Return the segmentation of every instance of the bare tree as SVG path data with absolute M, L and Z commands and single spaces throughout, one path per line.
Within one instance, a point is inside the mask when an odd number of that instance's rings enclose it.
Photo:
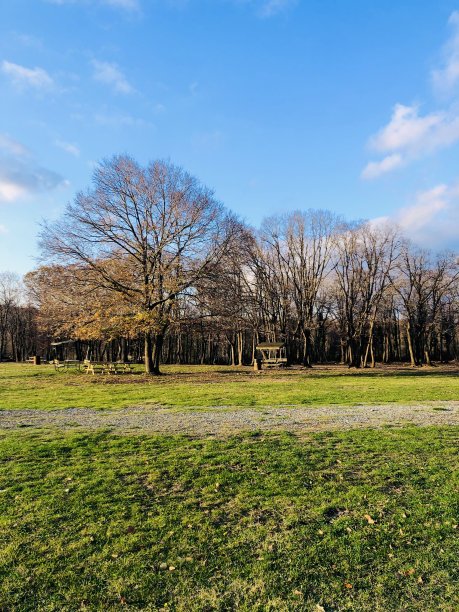
M 158 374 L 162 345 L 174 303 L 181 294 L 188 289 L 219 259 L 236 232 L 237 223 L 213 197 L 213 193 L 182 169 L 167 162 L 155 161 L 145 168 L 140 167 L 131 157 L 119 156 L 102 163 L 94 172 L 92 189 L 77 195 L 73 203 L 69 204 L 61 220 L 45 226 L 41 234 L 41 249 L 46 260 L 72 267 L 74 281 L 117 297 L 121 312 L 144 337 L 145 372 Z
M 406 333 L 411 365 L 415 366 L 423 363 L 430 365 L 431 361 L 430 352 L 433 331 L 445 299 L 458 281 L 459 274 L 453 253 L 438 254 L 434 259 L 429 251 L 413 248 L 410 242 L 405 242 L 397 268 L 397 274 L 393 279 L 393 286 L 399 296 L 406 322 Z
M 273 218 L 264 222 L 261 236 L 261 240 L 270 247 L 277 269 L 277 273 L 283 292 L 287 288 L 296 318 L 296 323 L 293 335 L 298 337 L 303 347 L 301 362 L 307 367 L 312 367 L 312 334 L 315 327 L 315 317 L 319 293 L 329 272 L 335 236 L 340 223 L 339 219 L 330 212 L 309 210 L 305 212 L 297 211 L 281 218 Z
M 367 346 L 371 351 L 374 325 L 379 306 L 390 281 L 389 275 L 392 269 L 398 253 L 399 239 L 397 229 L 390 227 L 372 227 L 368 224 L 364 224 L 343 232 L 338 239 L 334 268 L 336 279 L 336 297 L 337 311 L 344 342 L 344 357 L 349 366 L 358 367 L 367 361 L 363 353 L 364 342 L 367 337 Z

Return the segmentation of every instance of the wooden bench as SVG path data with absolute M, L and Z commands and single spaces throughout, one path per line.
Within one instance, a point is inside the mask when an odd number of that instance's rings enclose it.
M 89 360 L 84 360 L 84 369 L 87 374 L 91 373 L 94 375 L 97 373 L 109 374 L 126 373 L 133 373 L 133 368 L 130 363 L 120 362 L 93 362 Z
M 66 368 L 65 363 L 57 359 L 54 359 L 53 361 L 54 369 L 57 371 L 61 372 L 65 370 Z
M 67 371 L 71 369 L 76 369 L 80 370 L 81 368 L 81 362 L 78 360 L 67 360 L 61 361 L 57 359 L 54 359 L 52 363 L 53 363 L 56 371 Z
M 84 367 L 85 371 L 87 374 L 91 373 L 94 375 L 97 373 L 106 373 L 110 370 L 108 370 L 108 366 L 109 364 L 98 362 L 93 362 L 89 360 L 85 359 L 84 362 Z

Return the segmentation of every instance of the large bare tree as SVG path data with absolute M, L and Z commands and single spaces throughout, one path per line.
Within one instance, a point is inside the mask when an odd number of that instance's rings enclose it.
M 78 193 L 59 221 L 45 225 L 41 234 L 41 246 L 45 261 L 70 265 L 74 282 L 118 298 L 120 314 L 144 335 L 144 352 L 146 373 L 158 374 L 162 346 L 174 302 L 218 261 L 237 232 L 237 222 L 214 197 L 212 192 L 184 170 L 168 162 L 156 161 L 144 168 L 127 156 L 117 156 L 100 164 L 94 172 L 92 188 L 85 192 Z

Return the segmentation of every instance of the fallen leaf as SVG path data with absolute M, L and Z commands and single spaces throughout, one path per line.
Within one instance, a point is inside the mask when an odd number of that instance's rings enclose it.
M 419 583 L 423 583 L 423 580 L 421 576 L 419 576 L 417 582 Z
M 320 604 L 316 604 L 316 612 L 325 612 L 325 610 Z
M 374 524 L 375 521 L 371 518 L 371 516 L 367 514 L 366 516 L 365 514 L 365 517 L 367 520 L 369 524 Z
M 300 596 L 304 594 L 302 592 L 298 590 L 294 590 L 294 595 Z
M 131 525 L 127 527 L 126 533 L 133 533 L 135 531 L 135 527 Z
M 112 556 L 111 554 L 112 558 L 118 558 L 118 554 L 112 554 Z
M 122 598 L 121 599 L 121 604 L 125 604 L 127 603 L 127 599 L 124 597 Z
M 345 582 L 344 585 L 346 588 L 350 589 L 354 588 L 352 587 L 354 586 L 349 583 Z
M 319 529 L 318 532 L 320 535 L 323 535 L 324 532 L 323 531 Z
M 346 527 L 346 529 L 350 534 L 352 531 L 353 530 L 349 527 Z
M 404 535 L 403 531 L 400 527 L 399 533 L 400 531 L 400 535 Z
M 176 569 L 175 566 L 169 566 L 169 570 L 172 571 Z
M 410 569 L 408 572 L 409 575 L 412 575 L 413 574 L 415 570 L 414 569 Z

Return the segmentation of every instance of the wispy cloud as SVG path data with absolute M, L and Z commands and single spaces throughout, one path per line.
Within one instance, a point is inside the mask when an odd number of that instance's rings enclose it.
M 104 0 L 103 3 L 111 6 L 116 8 L 120 8 L 129 11 L 140 11 L 140 2 L 137 0 Z
M 288 8 L 292 7 L 296 4 L 298 0 L 265 0 L 262 4 L 260 11 L 260 14 L 264 17 L 271 17 L 280 13 L 284 11 Z
M 37 89 L 44 89 L 52 87 L 54 84 L 53 80 L 49 74 L 43 69 L 39 67 L 36 67 L 32 69 L 4 60 L 3 60 L 1 68 L 3 73 L 9 77 L 12 80 L 13 84 L 19 88 L 29 87 Z
M 25 146 L 4 134 L 0 134 L 0 202 L 14 202 L 34 193 L 52 190 L 59 187 L 67 186 L 68 182 L 58 174 L 39 165 L 34 161 L 33 157 Z
M 400 208 L 390 217 L 382 217 L 371 221 L 371 225 L 383 225 L 389 222 L 395 222 L 403 231 L 405 235 L 419 245 L 427 248 L 440 249 L 448 248 L 459 249 L 459 236 L 457 230 L 459 226 L 459 190 L 458 185 L 450 186 L 442 183 L 430 189 L 419 192 L 415 195 L 412 204 Z
M 403 165 L 403 160 L 401 154 L 393 154 L 384 158 L 380 161 L 376 162 L 369 162 L 362 172 L 361 177 L 365 179 L 372 179 L 377 177 L 384 173 L 394 169 Z
M 30 151 L 23 145 L 17 141 L 13 139 L 6 134 L 0 133 L 0 153 L 5 151 L 12 154 L 19 156 L 25 156 L 30 154 Z
M 91 63 L 94 69 L 94 73 L 93 78 L 97 81 L 110 86 L 117 92 L 125 94 L 130 94 L 135 92 L 135 90 L 130 84 L 123 73 L 121 71 L 116 63 L 112 63 L 96 60 L 92 60 Z
M 56 140 L 54 143 L 55 145 L 68 153 L 75 156 L 75 157 L 79 157 L 80 153 L 80 152 L 79 148 L 75 145 L 74 144 L 59 140 Z
M 432 71 L 432 78 L 434 86 L 438 92 L 445 95 L 451 94 L 454 90 L 459 81 L 459 12 L 455 10 L 450 17 L 449 22 L 453 29 L 453 34 L 449 41 L 445 45 L 443 52 L 444 59 L 442 68 Z
M 110 6 L 114 8 L 121 9 L 125 11 L 134 12 L 140 12 L 141 8 L 140 0 L 99 0 L 98 4 Z M 59 5 L 74 4 L 82 4 L 89 5 L 95 1 L 93 0 L 44 0 L 48 3 Z
M 94 121 L 100 125 L 106 126 L 117 127 L 129 126 L 136 127 L 155 127 L 154 124 L 141 118 L 118 112 L 108 112 L 102 111 L 94 115 Z
M 407 165 L 415 160 L 450 146 L 459 140 L 459 99 L 455 99 L 448 107 L 421 115 L 418 105 L 396 104 L 389 122 L 369 139 L 368 145 L 371 150 L 384 155 L 383 159 L 376 161 L 370 161 L 360 174 L 363 179 L 373 179 L 393 170 Z M 435 87 L 444 91 L 451 92 L 459 81 L 459 12 L 454 12 L 449 19 L 455 30 L 453 36 L 446 46 L 444 67 L 433 72 L 432 76 Z
M 371 179 L 407 164 L 414 159 L 427 155 L 451 145 L 459 139 L 459 115 L 452 111 L 440 111 L 420 116 L 418 107 L 396 104 L 390 122 L 369 140 L 369 147 L 377 152 L 389 154 L 381 160 L 369 162 L 362 172 L 362 178 Z
M 2 224 L 0 224 L 0 234 L 4 234 L 8 233 L 8 229 Z

